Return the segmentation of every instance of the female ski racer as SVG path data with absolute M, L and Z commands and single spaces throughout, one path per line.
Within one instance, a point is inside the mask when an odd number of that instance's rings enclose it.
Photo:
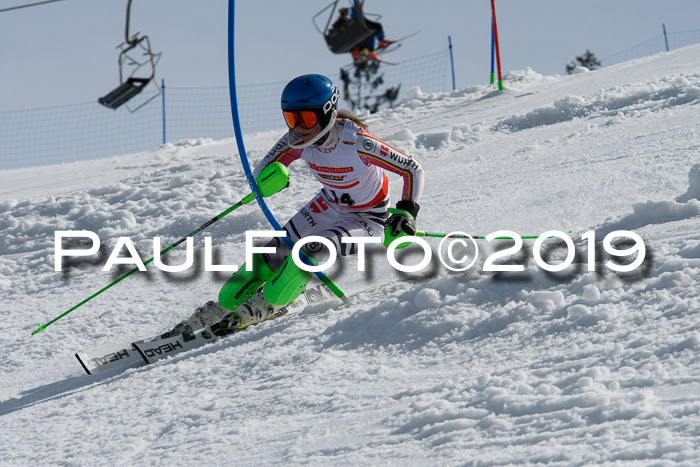
M 323 188 L 283 226 L 287 236 L 295 243 L 303 237 L 317 235 L 330 240 L 340 256 L 355 254 L 357 245 L 342 242 L 343 237 L 379 237 L 386 226 L 386 234 L 395 237 L 415 234 L 415 221 L 424 184 L 424 174 L 421 164 L 415 159 L 396 150 L 373 135 L 362 121 L 346 112 L 337 110 L 339 90 L 328 77 L 317 74 L 308 74 L 297 77 L 287 84 L 281 96 L 281 106 L 289 131 L 274 146 L 254 170 L 255 177 L 272 162 L 279 162 L 287 166 L 299 159 L 303 160 Z M 253 271 L 246 271 L 245 265 L 240 267 L 221 289 L 218 302 L 211 301 L 198 309 L 186 323 L 195 330 L 226 319 L 234 326 L 240 328 L 261 322 L 298 297 L 306 286 L 312 274 L 299 268 L 292 259 L 287 245 L 277 237 L 265 245 L 277 247 L 275 254 L 253 254 Z M 389 183 L 385 170 L 403 177 L 403 191 L 392 216 L 387 210 L 389 206 Z M 302 250 L 318 264 L 325 262 L 328 253 L 320 242 L 305 244 Z

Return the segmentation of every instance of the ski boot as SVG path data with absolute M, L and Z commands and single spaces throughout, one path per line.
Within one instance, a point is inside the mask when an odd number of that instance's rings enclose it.
M 184 320 L 179 323 L 171 330 L 164 333 L 159 336 L 163 339 L 169 338 L 188 333 L 193 333 L 194 331 L 188 323 L 188 320 Z
M 253 257 L 252 271 L 247 271 L 245 264 L 225 283 L 219 293 L 218 299 L 220 304 L 229 311 L 236 311 L 240 305 L 250 298 L 262 287 L 273 272 L 260 254 L 254 254 Z
M 265 320 L 283 315 L 287 309 L 285 306 L 276 306 L 267 302 L 262 295 L 262 291 L 258 291 L 254 296 L 239 306 L 235 312 L 229 312 L 222 320 L 215 324 L 211 325 L 212 332 L 217 335 L 220 336 L 239 331 L 251 325 L 255 325 Z
M 209 301 L 197 308 L 190 318 L 179 323 L 170 331 L 162 335 L 162 337 L 171 337 L 188 333 L 192 333 L 221 321 L 230 311 L 224 308 L 217 302 L 213 301 Z
M 218 336 L 221 336 L 235 332 L 236 332 L 246 327 L 243 323 L 240 317 L 234 312 L 229 312 L 222 320 L 212 325 L 211 324 L 211 329 L 214 334 Z
M 285 306 L 279 305 L 271 305 L 264 297 L 262 291 L 258 291 L 254 296 L 239 306 L 235 313 L 241 321 L 243 327 L 257 324 L 272 317 L 276 317 L 278 313 Z
M 387 47 L 393 43 L 394 41 L 383 39 L 382 39 L 378 41 L 377 49 L 380 50 L 381 50 Z

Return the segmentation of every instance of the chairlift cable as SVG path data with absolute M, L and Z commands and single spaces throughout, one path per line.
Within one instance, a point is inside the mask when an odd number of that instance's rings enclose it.
M 13 10 L 31 7 L 60 1 L 64 1 L 62 0 L 44 0 L 46 1 L 42 1 L 29 4 L 19 5 L 17 6 L 0 9 L 0 13 Z

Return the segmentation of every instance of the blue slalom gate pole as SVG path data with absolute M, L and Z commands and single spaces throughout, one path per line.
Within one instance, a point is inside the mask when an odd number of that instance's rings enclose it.
M 166 142 L 166 121 L 165 100 L 165 88 L 164 79 L 162 79 L 162 87 L 161 85 L 162 91 L 162 128 L 163 144 L 167 143 Z
M 455 76 L 454 65 L 453 54 L 453 50 L 452 52 L 453 47 L 450 34 L 449 36 L 448 34 L 448 38 L 450 57 L 451 66 L 452 84 L 452 91 L 456 90 Z
M 277 231 L 282 231 L 283 229 L 270 210 L 265 201 L 255 181 L 244 145 L 238 109 L 235 74 L 235 58 L 234 54 L 235 48 L 234 40 L 235 16 L 235 0 L 229 0 L 228 37 L 228 57 L 229 87 L 232 117 L 236 141 L 239 151 L 241 162 L 252 192 L 265 216 L 273 228 Z M 338 298 L 344 299 L 345 293 L 329 278 L 322 271 L 313 272 Z M 283 237 L 283 239 L 290 249 L 290 255 L 294 244 L 288 237 Z M 301 256 L 305 263 L 312 265 L 303 254 Z

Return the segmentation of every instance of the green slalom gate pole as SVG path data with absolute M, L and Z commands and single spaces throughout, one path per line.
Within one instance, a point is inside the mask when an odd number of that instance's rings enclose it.
M 289 177 L 289 171 L 282 163 L 274 163 L 269 166 L 258 175 L 257 182 L 258 186 L 262 195 L 266 197 L 275 194 L 287 186 Z M 250 193 L 240 201 L 208 221 L 187 235 L 181 238 L 171 245 L 161 251 L 158 256 L 161 256 L 184 242 L 187 238 L 192 237 L 240 207 L 251 202 L 255 199 L 254 193 Z M 46 332 L 46 328 L 115 285 L 139 270 L 137 266 L 111 283 L 55 318 L 45 324 L 39 324 L 38 328 L 32 332 L 32 335 L 42 332 Z M 154 261 L 155 257 L 153 257 L 143 263 L 146 265 Z

